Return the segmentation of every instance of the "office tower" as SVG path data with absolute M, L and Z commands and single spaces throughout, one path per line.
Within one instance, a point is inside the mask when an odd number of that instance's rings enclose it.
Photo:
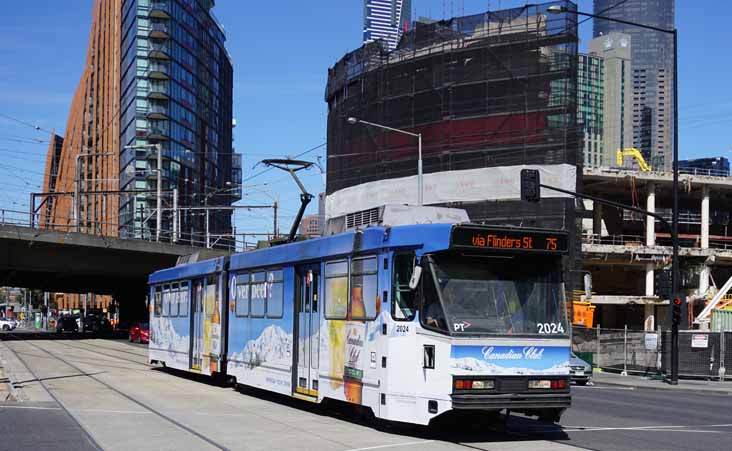
M 631 36 L 632 47 L 631 56 L 633 68 L 633 146 L 639 149 L 654 169 L 671 170 L 673 142 L 672 92 L 673 82 L 672 78 L 674 49 L 672 36 L 666 33 L 640 28 L 634 26 L 593 19 L 593 36 L 597 37 L 613 32 L 621 32 Z M 675 0 L 629 0 L 625 2 L 618 2 L 614 0 L 594 0 L 594 14 L 672 30 L 675 25 Z
M 632 72 L 630 59 L 632 43 L 629 35 L 613 32 L 589 41 L 589 53 L 579 55 L 578 76 L 578 119 L 582 124 L 584 135 L 584 164 L 589 167 L 609 167 L 616 166 L 616 153 L 618 149 L 632 147 Z
M 378 40 L 385 40 L 388 50 L 393 50 L 397 45 L 401 35 L 409 29 L 411 18 L 411 0 L 364 0 L 364 14 L 363 43 L 369 43 Z
M 46 169 L 50 183 L 43 184 L 46 191 L 75 193 L 55 196 L 47 220 L 63 229 L 128 238 L 157 239 L 203 245 L 207 235 L 231 234 L 231 211 L 222 209 L 240 198 L 241 160 L 232 150 L 232 65 L 224 46 L 226 34 L 212 13 L 214 0 L 95 0 L 86 65 L 72 103 L 61 152 L 50 156 Z M 157 224 L 158 177 L 161 181 L 162 222 Z M 157 167 L 159 150 L 162 166 Z

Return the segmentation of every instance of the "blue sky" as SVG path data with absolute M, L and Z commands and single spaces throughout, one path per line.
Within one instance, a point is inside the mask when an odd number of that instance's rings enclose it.
M 245 154 L 245 196 L 242 203 L 255 204 L 270 203 L 278 195 L 282 205 L 281 230 L 286 232 L 299 204 L 296 187 L 286 174 L 274 171 L 252 177 L 263 168 L 251 169 L 262 158 L 297 154 L 325 142 L 327 106 L 323 100 L 327 69 L 345 53 L 361 45 L 362 0 L 336 0 L 259 2 L 236 0 L 218 0 L 215 12 L 227 31 L 228 48 L 234 62 L 234 114 L 238 124 L 234 134 L 236 150 Z M 0 194 L 0 208 L 28 211 L 28 191 L 40 191 L 49 129 L 61 132 L 65 129 L 69 106 L 86 58 L 92 0 L 37 0 L 33 2 L 0 2 Z M 732 12 L 708 0 L 699 2 L 678 1 L 676 14 L 680 48 L 679 106 L 680 110 L 680 153 L 682 158 L 722 155 L 730 157 L 732 134 L 725 133 L 732 118 L 732 91 L 723 88 L 728 81 L 732 62 L 728 57 L 729 26 Z M 520 5 L 526 2 L 506 0 L 412 0 L 418 16 L 446 17 Z M 271 230 L 272 217 L 268 209 L 236 213 L 238 231 L 266 232 Z M 306 187 L 314 194 L 324 189 L 323 176 L 315 169 L 303 176 Z M 591 37 L 591 22 L 586 22 L 579 32 L 584 43 Z M 579 0 L 579 10 L 591 12 L 592 0 Z M 326 154 L 322 147 L 304 157 L 313 160 Z M 41 131 L 2 116 L 4 115 L 41 127 Z M 318 206 L 313 202 L 308 212 L 315 212 Z M 40 139 L 42 143 L 27 142 Z

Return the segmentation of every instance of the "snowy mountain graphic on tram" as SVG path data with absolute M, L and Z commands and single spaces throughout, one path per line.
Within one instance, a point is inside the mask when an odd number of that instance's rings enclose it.
M 277 363 L 287 365 L 291 362 L 292 334 L 288 334 L 285 330 L 276 325 L 270 325 L 265 328 L 257 339 L 248 341 L 242 352 L 235 352 L 230 355 L 229 360 L 233 366 L 245 366 L 252 369 L 265 363 Z

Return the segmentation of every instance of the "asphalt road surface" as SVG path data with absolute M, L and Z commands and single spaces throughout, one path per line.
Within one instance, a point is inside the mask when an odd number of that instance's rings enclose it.
M 430 428 L 370 423 L 341 405 L 318 406 L 255 390 L 237 391 L 178 373 L 164 371 L 147 365 L 145 347 L 118 340 L 64 340 L 6 340 L 0 347 L 4 366 L 10 369 L 16 379 L 25 372 L 21 391 L 27 399 L 21 402 L 0 404 L 0 449 L 141 449 L 302 449 L 347 451 L 384 449 L 426 451 L 449 449 L 512 450 L 565 450 L 572 449 L 621 450 L 724 450 L 732 448 L 732 420 L 728 415 L 731 397 L 724 395 L 605 386 L 573 387 L 573 406 L 563 417 L 560 425 L 553 425 L 514 415 L 505 423 L 472 414 L 466 417 L 447 419 Z

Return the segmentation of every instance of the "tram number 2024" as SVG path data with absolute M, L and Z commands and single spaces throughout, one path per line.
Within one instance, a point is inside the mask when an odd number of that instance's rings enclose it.
M 561 334 L 565 332 L 563 325 L 560 323 L 538 323 L 538 334 Z

